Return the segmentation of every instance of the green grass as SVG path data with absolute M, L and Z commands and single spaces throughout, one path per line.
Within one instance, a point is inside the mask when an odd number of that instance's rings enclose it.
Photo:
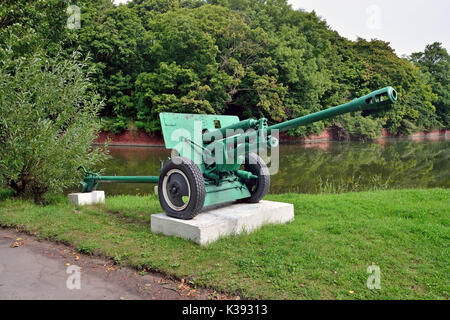
M 427 190 L 394 190 L 339 194 L 303 195 L 297 194 L 269 195 L 266 199 L 295 203 L 295 221 L 285 225 L 268 225 L 254 233 L 224 238 L 204 248 L 182 239 L 152 234 L 150 230 L 150 214 L 162 211 L 155 195 L 145 197 L 129 196 L 107 197 L 105 205 L 78 207 L 67 204 L 64 197 L 45 208 L 23 200 L 9 199 L 0 200 L 0 225 L 19 228 L 43 238 L 70 244 L 82 252 L 105 255 L 124 265 L 159 271 L 180 278 L 185 278 L 195 284 L 230 293 L 236 293 L 245 298 L 290 299 L 448 299 L 450 272 L 449 245 L 450 189 L 431 189 Z M 381 290 L 369 290 L 366 285 L 367 267 L 373 263 L 381 268 Z

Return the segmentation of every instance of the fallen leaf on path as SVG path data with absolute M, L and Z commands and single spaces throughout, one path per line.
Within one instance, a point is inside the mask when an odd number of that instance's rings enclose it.
M 187 295 L 187 297 L 193 296 L 191 297 L 196 297 L 197 293 L 197 292 L 194 288 L 192 291 L 191 289 Z
M 15 241 L 11 246 L 9 246 L 13 248 L 22 246 L 24 243 L 23 241 Z

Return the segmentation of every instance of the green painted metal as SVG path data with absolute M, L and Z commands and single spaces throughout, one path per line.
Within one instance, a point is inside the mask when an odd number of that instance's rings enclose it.
M 199 168 L 203 176 L 206 193 L 205 197 L 204 206 L 248 198 L 252 195 L 246 184 L 259 177 L 241 168 L 248 153 L 257 151 L 259 146 L 264 145 L 270 149 L 278 146 L 278 139 L 274 136 L 279 132 L 306 125 L 347 113 L 359 111 L 377 111 L 386 109 L 398 99 L 396 91 L 391 87 L 386 87 L 344 104 L 291 120 L 269 126 L 267 119 L 263 118 L 258 120 L 250 119 L 240 121 L 237 116 L 184 114 L 176 113 L 160 113 L 161 126 L 165 143 L 167 149 L 175 149 L 180 156 L 192 160 Z M 81 183 L 83 192 L 89 192 L 96 189 L 99 182 L 106 181 L 136 183 L 158 183 L 159 176 L 101 176 L 95 173 L 86 171 L 83 167 L 79 167 L 85 171 L 85 177 Z
M 99 176 L 97 180 L 98 181 L 118 182 L 129 183 L 158 183 L 159 179 L 159 176 Z
M 97 173 L 92 172 L 88 171 L 82 166 L 78 167 L 78 170 L 82 169 L 85 175 L 83 179 L 80 183 L 82 190 L 83 193 L 88 192 L 90 192 L 96 189 L 98 185 L 98 181 L 97 178 L 100 177 Z
M 245 131 L 258 125 L 258 121 L 254 119 L 247 119 L 221 128 L 211 131 L 204 133 L 202 137 L 203 138 L 203 142 L 208 144 L 216 139 L 216 136 L 226 136 L 227 129 L 228 130 L 234 130 L 241 129 Z
M 80 183 L 82 187 L 82 192 L 90 192 L 94 190 L 98 187 L 98 182 L 111 182 L 134 183 L 158 183 L 159 179 L 159 176 L 101 176 L 96 173 L 91 172 L 87 171 L 84 167 L 81 166 L 77 169 L 82 169 L 85 174 L 84 180 Z
M 285 131 L 296 127 L 303 126 L 319 121 L 337 116 L 342 114 L 359 111 L 370 111 L 379 110 L 397 101 L 397 92 L 391 87 L 385 87 L 387 88 L 380 89 L 360 98 L 354 100 L 348 103 L 298 118 L 268 127 L 268 131 L 274 130 Z
M 250 150 L 260 144 L 262 139 L 267 141 L 269 148 L 278 145 L 278 141 L 271 135 L 274 130 L 281 132 L 297 127 L 303 126 L 340 115 L 358 111 L 380 111 L 385 109 L 397 101 L 398 97 L 396 91 L 391 87 L 386 87 L 354 100 L 348 103 L 327 109 L 308 115 L 270 126 L 266 126 L 252 132 L 242 135 L 226 138 L 233 146 L 232 152 L 236 153 L 239 148 L 242 149 L 242 153 L 248 153 L 244 150 Z M 254 141 L 251 143 L 248 141 Z
M 218 186 L 214 184 L 208 184 L 205 186 L 206 194 L 204 206 L 208 206 L 247 198 L 251 196 L 250 192 L 246 186 L 242 184 L 242 182 L 238 180 L 232 181 L 222 181 Z
M 171 113 L 159 113 L 160 121 L 166 148 L 169 149 L 175 149 L 179 152 L 182 151 L 179 145 L 182 135 L 192 137 L 189 139 L 199 145 L 203 146 L 203 131 L 213 131 L 225 127 L 229 127 L 239 122 L 239 118 L 236 116 L 212 115 L 194 114 Z

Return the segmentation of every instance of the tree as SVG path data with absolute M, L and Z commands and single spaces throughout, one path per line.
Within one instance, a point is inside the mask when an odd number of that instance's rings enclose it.
M 209 113 L 215 113 L 208 100 L 205 99 L 206 94 L 211 90 L 207 85 L 201 85 L 196 74 L 193 70 L 181 68 L 174 61 L 169 65 L 166 63 L 162 62 L 158 70 L 152 73 L 141 73 L 136 82 L 138 101 L 137 107 L 139 120 L 137 124 L 139 128 L 143 128 L 148 132 L 152 133 L 160 131 L 159 116 L 159 112 L 198 113 L 196 114 Z
M 179 9 L 156 15 L 148 23 L 148 29 L 144 38 L 144 59 L 149 70 L 140 74 L 136 81 L 136 93 L 139 125 L 150 132 L 160 131 L 158 113 L 164 110 L 180 110 L 204 113 L 231 113 L 240 115 L 257 117 L 264 116 L 271 119 L 281 119 L 283 115 L 282 100 L 286 90 L 277 80 L 275 63 L 268 54 L 269 44 L 267 34 L 260 28 L 252 28 L 246 16 L 223 7 L 206 5 L 189 9 Z
M 434 107 L 432 103 L 433 99 L 431 88 L 424 80 L 419 70 L 404 59 L 398 57 L 388 43 L 380 40 L 367 41 L 363 39 L 359 39 L 351 45 L 356 53 L 347 63 L 355 63 L 356 76 L 349 87 L 352 96 L 360 96 L 382 87 L 393 86 L 399 94 L 399 101 L 380 118 L 380 114 L 370 115 L 366 122 L 368 130 L 374 132 L 371 128 L 375 126 L 374 121 L 382 124 L 391 132 L 409 134 L 414 131 L 431 128 L 438 125 Z M 356 127 L 351 122 L 357 121 L 358 113 L 355 119 L 347 118 L 348 128 Z M 377 136 L 369 135 L 369 139 Z M 364 126 L 359 127 L 364 130 Z
M 426 76 L 428 82 L 431 86 L 433 91 L 437 96 L 434 102 L 439 119 L 446 128 L 450 128 L 450 57 L 446 49 L 442 47 L 442 43 L 436 42 L 426 46 L 424 52 L 412 53 L 409 59 L 412 63 L 419 67 Z
M 86 71 L 86 61 L 79 60 L 79 54 L 75 53 L 67 60 L 62 60 L 59 56 L 52 58 L 40 52 L 15 58 L 12 43 L 20 40 L 12 34 L 5 46 L 0 48 L 0 184 L 8 186 L 15 191 L 17 196 L 30 197 L 37 203 L 44 203 L 48 195 L 59 192 L 70 186 L 74 186 L 80 180 L 76 169 L 81 164 L 92 167 L 104 160 L 106 155 L 103 148 L 91 148 L 92 144 L 98 133 L 99 123 L 97 116 L 102 104 L 99 97 L 93 90 Z
M 266 117 L 273 123 L 316 112 L 348 101 L 388 85 L 395 87 L 399 94 L 399 101 L 389 112 L 368 115 L 358 112 L 333 119 L 329 119 L 291 130 L 290 134 L 296 135 L 317 134 L 327 127 L 336 126 L 348 137 L 371 139 L 380 135 L 382 126 L 393 133 L 410 133 L 414 131 L 449 126 L 449 81 L 448 52 L 439 44 L 432 44 L 423 52 L 413 54 L 409 60 L 399 58 L 389 44 L 381 40 L 364 40 L 350 41 L 331 29 L 314 11 L 293 10 L 286 0 L 136 0 L 117 6 L 109 0 L 71 0 L 69 4 L 81 7 L 81 28 L 70 30 L 66 27 L 68 2 L 61 0 L 6 1 L 0 8 L 0 44 L 7 30 L 13 29 L 22 35 L 14 46 L 15 56 L 33 53 L 36 47 L 44 46 L 48 55 L 53 56 L 63 48 L 63 55 L 69 58 L 74 50 L 93 58 L 88 61 L 92 74 L 92 84 L 106 102 L 101 114 L 105 129 L 121 133 L 132 122 L 154 134 L 160 130 L 158 113 L 164 110 L 173 110 L 237 115 L 244 118 Z
M 93 70 L 92 76 L 97 90 L 105 99 L 105 106 L 102 111 L 102 115 L 115 118 L 121 118 L 126 117 L 131 118 L 136 117 L 135 101 L 133 96 L 134 84 L 138 74 L 143 71 L 142 38 L 144 31 L 142 23 L 135 10 L 123 5 L 116 7 L 108 0 L 101 0 L 81 7 L 82 24 L 80 29 L 73 32 L 74 42 L 66 49 L 67 53 L 78 49 L 84 56 L 91 56 L 93 60 L 88 60 Z

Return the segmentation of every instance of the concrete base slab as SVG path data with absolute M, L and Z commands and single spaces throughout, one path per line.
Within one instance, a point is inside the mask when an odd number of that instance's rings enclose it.
M 68 195 L 68 199 L 69 203 L 75 204 L 78 205 L 87 205 L 99 203 L 104 203 L 105 201 L 105 195 L 104 191 L 91 191 L 93 192 L 83 193 L 72 193 Z
M 292 204 L 268 201 L 262 201 L 255 204 L 234 203 L 229 205 L 211 209 L 204 211 L 199 214 L 192 220 L 182 220 L 169 217 L 164 213 L 151 215 L 151 231 L 155 233 L 159 233 L 170 236 L 176 236 L 185 239 L 191 240 L 201 245 L 209 244 L 224 236 L 254 231 L 264 225 L 269 224 L 283 224 L 294 220 L 294 208 Z

